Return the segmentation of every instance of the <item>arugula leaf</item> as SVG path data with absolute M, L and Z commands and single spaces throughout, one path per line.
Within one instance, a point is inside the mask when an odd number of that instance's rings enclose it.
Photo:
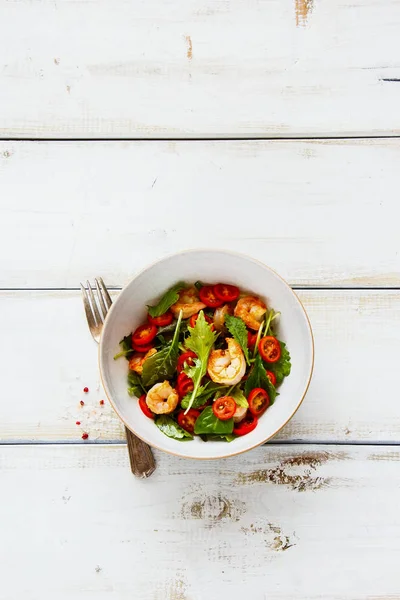
M 189 335 L 185 341 L 185 345 L 188 349 L 193 351 L 197 355 L 193 366 L 186 366 L 184 370 L 187 375 L 193 380 L 194 388 L 186 412 L 190 409 L 198 392 L 202 377 L 206 374 L 208 357 L 217 336 L 217 334 L 211 330 L 211 325 L 206 322 L 203 311 L 200 311 L 194 327 L 188 327 Z
M 157 317 L 162 315 L 174 304 L 178 301 L 179 297 L 179 292 L 185 287 L 185 283 L 179 282 L 169 289 L 162 297 L 158 303 L 154 306 L 148 306 L 148 311 L 151 317 Z
M 114 356 L 114 360 L 116 360 L 122 356 L 129 357 L 127 356 L 134 352 L 132 348 L 132 334 L 128 334 L 130 335 L 124 337 L 119 343 L 121 348 L 121 351 Z
M 211 406 L 205 408 L 195 422 L 194 431 L 195 434 L 215 434 L 219 435 L 232 434 L 234 425 L 233 418 L 224 421 L 217 418 L 214 414 Z
M 146 393 L 146 391 L 142 384 L 141 377 L 137 373 L 133 371 L 129 371 L 127 379 L 128 385 L 128 392 L 130 396 L 134 396 L 139 397 L 144 393 Z
M 236 435 L 232 433 L 232 434 L 211 435 L 209 435 L 207 437 L 207 442 L 208 440 L 213 441 L 220 441 L 224 440 L 225 441 L 230 442 L 237 438 L 237 436 Z
M 239 384 L 234 387 L 234 389 L 228 395 L 234 398 L 237 405 L 241 407 L 248 408 L 249 405 L 247 399 L 243 393 L 241 389 L 240 384 Z
M 248 337 L 247 330 L 245 324 L 241 318 L 235 317 L 231 315 L 227 314 L 225 317 L 225 323 L 229 331 L 234 338 L 240 345 L 244 354 L 247 364 L 249 365 Z
M 262 360 L 259 354 L 255 357 L 255 361 L 248 377 L 245 384 L 245 393 L 247 397 L 250 394 L 251 390 L 257 388 L 261 388 L 265 390 L 268 394 L 272 405 L 277 395 L 276 390 L 266 373 Z
M 281 355 L 279 359 L 276 363 L 268 363 L 268 370 L 272 371 L 275 375 L 277 380 L 277 385 L 282 384 L 283 379 L 290 374 L 291 368 L 291 359 L 290 354 L 284 342 L 278 340 L 280 344 L 281 350 Z
M 174 336 L 170 344 L 167 345 L 155 354 L 148 358 L 143 364 L 143 372 L 142 376 L 143 384 L 147 387 L 165 379 L 170 379 L 174 375 L 177 365 L 179 350 L 179 333 L 182 316 L 182 312 L 181 310 L 176 326 Z
M 201 406 L 206 403 L 209 399 L 220 391 L 227 389 L 228 386 L 215 385 L 211 385 L 208 383 L 204 386 L 200 386 L 198 389 L 197 394 L 192 403 L 191 408 L 197 408 Z M 181 402 L 181 405 L 183 409 L 189 408 L 188 407 L 192 396 L 192 392 L 190 392 L 184 396 Z
M 193 436 L 188 432 L 179 426 L 170 416 L 166 415 L 161 415 L 155 418 L 155 422 L 156 426 L 167 436 L 177 440 L 184 441 L 193 439 Z

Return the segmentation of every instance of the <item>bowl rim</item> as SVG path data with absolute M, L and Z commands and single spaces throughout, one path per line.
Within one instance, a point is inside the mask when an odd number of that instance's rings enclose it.
M 215 248 L 192 248 L 172 253 L 156 260 L 138 271 L 121 289 L 116 301 L 112 303 L 104 321 L 99 345 L 98 346 L 98 363 L 101 382 L 107 398 L 113 409 L 126 428 L 140 439 L 151 447 L 174 456 L 191 460 L 215 460 L 233 457 L 244 453 L 254 449 L 266 443 L 280 432 L 294 416 L 300 407 L 308 391 L 314 370 L 315 354 L 315 345 L 313 332 L 310 320 L 303 304 L 299 297 L 283 277 L 273 269 L 260 260 L 248 255 L 231 250 Z M 232 453 L 215 456 L 202 457 L 188 456 L 168 449 L 168 450 L 146 440 L 129 426 L 113 401 L 103 374 L 101 357 L 103 345 L 103 333 L 110 316 L 117 305 L 117 301 L 121 294 L 137 277 L 151 269 L 156 265 L 169 259 L 184 254 L 194 254 L 199 252 L 213 252 L 225 254 L 242 258 L 256 263 L 273 273 L 286 287 L 298 302 L 304 314 L 310 335 L 311 345 L 311 365 L 306 384 L 300 399 L 296 406 L 290 415 L 281 426 L 263 440 L 247 448 Z

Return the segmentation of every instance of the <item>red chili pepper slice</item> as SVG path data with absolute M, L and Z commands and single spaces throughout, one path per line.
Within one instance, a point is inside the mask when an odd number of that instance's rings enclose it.
M 253 415 L 249 412 L 248 412 L 245 418 L 239 423 L 234 427 L 233 432 L 235 435 L 240 436 L 246 435 L 255 429 L 258 423 L 258 418 Z
M 273 363 L 278 361 L 281 355 L 281 350 L 279 342 L 275 337 L 271 336 L 264 336 L 260 341 L 258 347 L 262 358 L 267 362 Z
M 145 324 L 138 327 L 132 335 L 132 345 L 139 346 L 145 346 L 149 344 L 154 338 L 157 334 L 157 326 L 150 324 Z
M 187 376 L 184 372 L 182 372 L 178 375 L 177 382 L 177 390 L 180 397 L 181 398 L 182 398 L 188 393 L 194 389 L 194 385 L 192 379 Z
M 148 418 L 153 419 L 154 419 L 154 415 L 147 405 L 146 400 L 146 394 L 143 394 L 139 399 L 139 405 L 142 411 Z
M 254 349 L 257 339 L 257 333 L 254 333 L 254 334 L 249 331 L 248 332 L 248 347 L 252 350 Z
M 166 313 L 157 317 L 153 317 L 149 314 L 148 313 L 147 319 L 149 323 L 158 327 L 163 327 L 171 324 L 173 320 L 173 315 L 171 311 L 167 311 Z
M 214 290 L 214 286 L 204 286 L 200 289 L 199 294 L 200 300 L 207 306 L 212 308 L 216 308 L 223 305 L 222 304 L 225 302 L 217 297 Z
M 272 385 L 276 386 L 276 375 L 272 372 L 267 370 L 266 373 L 270 380 L 272 384 Z
M 217 298 L 224 302 L 231 302 L 239 298 L 240 292 L 239 288 L 235 286 L 226 284 L 220 283 L 214 286 L 214 292 Z
M 254 388 L 250 393 L 248 397 L 249 407 L 250 412 L 253 416 L 258 417 L 263 414 L 270 404 L 270 399 L 268 393 L 262 388 Z
M 198 317 L 198 314 L 195 314 L 190 318 L 189 325 L 192 328 L 194 328 Z M 214 330 L 213 319 L 207 315 L 204 315 L 205 321 L 210 324 L 211 324 L 211 328 L 213 332 Z
M 233 397 L 228 396 L 224 396 L 214 401 L 212 406 L 213 412 L 216 417 L 221 420 L 227 420 L 233 417 L 237 407 L 237 405 Z
M 179 425 L 188 432 L 192 434 L 194 433 L 194 429 L 195 423 L 197 419 L 200 415 L 199 411 L 194 409 L 190 409 L 186 415 L 182 409 L 178 414 L 177 420 Z
M 177 369 L 178 373 L 181 373 L 186 365 L 191 366 L 194 364 L 194 359 L 198 357 L 197 356 L 194 352 L 190 351 L 185 352 L 179 356 L 177 364 Z

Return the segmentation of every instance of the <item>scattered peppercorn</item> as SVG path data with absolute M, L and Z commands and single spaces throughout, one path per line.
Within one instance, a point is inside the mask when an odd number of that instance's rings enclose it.
M 102 400 L 104 399 L 100 400 L 99 404 L 100 402 L 100 405 L 104 405 L 104 400 Z
M 84 440 L 88 439 L 89 436 L 88 433 L 87 434 L 86 432 L 82 434 L 82 439 Z
M 80 403 L 81 406 L 85 406 L 83 405 L 85 404 L 83 400 L 81 400 Z
M 83 391 L 84 393 L 88 393 L 89 392 L 89 388 L 88 387 L 84 387 Z
M 80 421 L 76 421 L 76 425 L 78 426 L 82 424 L 81 423 Z

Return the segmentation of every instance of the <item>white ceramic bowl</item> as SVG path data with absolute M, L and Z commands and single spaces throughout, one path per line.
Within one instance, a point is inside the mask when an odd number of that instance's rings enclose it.
M 296 295 L 285 281 L 271 269 L 254 259 L 227 251 L 213 250 L 192 250 L 170 256 L 150 266 L 135 277 L 121 292 L 107 316 L 103 330 L 99 351 L 100 372 L 105 391 L 113 407 L 126 426 L 139 437 L 155 448 L 184 457 L 200 459 L 210 459 L 226 457 L 247 451 L 263 443 L 275 435 L 292 417 L 300 405 L 307 391 L 312 375 L 314 356 L 312 331 L 306 312 Z M 143 415 L 136 399 L 128 396 L 126 383 L 128 364 L 123 358 L 114 362 L 113 357 L 118 351 L 120 340 L 146 320 L 146 305 L 154 302 L 172 285 L 181 280 L 191 283 L 200 280 L 209 283 L 222 282 L 232 284 L 262 297 L 268 305 L 281 313 L 278 331 L 279 338 L 286 342 L 291 355 L 292 367 L 291 373 L 279 388 L 279 394 L 274 403 L 259 420 L 257 428 L 252 432 L 229 443 L 220 441 L 202 441 L 199 437 L 191 441 L 181 442 L 167 437 L 155 426 L 154 422 Z

